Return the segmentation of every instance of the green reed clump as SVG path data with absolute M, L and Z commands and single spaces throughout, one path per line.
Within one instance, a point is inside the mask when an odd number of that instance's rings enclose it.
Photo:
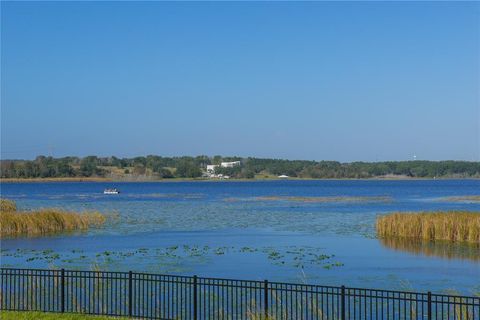
M 82 212 L 84 213 L 71 212 L 53 208 L 49 209 L 41 209 L 33 211 L 16 211 L 16 206 L 13 201 L 2 199 L 0 211 L 0 238 L 19 236 L 34 236 L 62 232 L 78 230 L 85 230 L 92 226 L 99 226 L 103 224 L 106 219 L 104 215 L 98 212 Z
M 403 213 L 394 213 L 377 217 L 376 226 L 377 236 L 382 238 L 389 237 L 400 237 L 431 240 L 443 240 L 455 242 L 463 242 L 480 243 L 480 212 L 458 211 L 440 211 L 438 212 L 423 212 L 417 213 L 413 212 Z

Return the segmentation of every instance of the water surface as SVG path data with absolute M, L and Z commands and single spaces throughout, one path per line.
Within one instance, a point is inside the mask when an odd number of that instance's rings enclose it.
M 480 292 L 480 249 L 476 246 L 377 240 L 375 236 L 374 223 L 377 215 L 395 211 L 446 210 L 480 210 L 480 203 L 473 201 L 449 201 L 448 198 L 480 194 L 480 180 L 436 180 L 390 181 L 367 180 L 327 181 L 192 182 L 130 183 L 101 183 L 97 182 L 1 184 L 1 196 L 16 200 L 20 210 L 44 207 L 59 207 L 71 210 L 97 210 L 108 213 L 111 217 L 105 227 L 78 234 L 24 239 L 2 240 L 2 266 L 29 267 L 62 267 L 70 269 L 88 269 L 129 270 L 218 277 L 288 281 L 323 284 L 395 289 L 449 291 L 454 290 L 469 294 Z M 103 189 L 116 186 L 123 192 L 118 195 L 103 195 Z

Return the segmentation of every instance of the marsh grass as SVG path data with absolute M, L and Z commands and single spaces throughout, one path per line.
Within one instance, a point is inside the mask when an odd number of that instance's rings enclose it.
M 5 199 L 1 199 L 0 224 L 0 238 L 22 236 L 34 236 L 78 230 L 85 230 L 92 226 L 99 226 L 105 223 L 106 217 L 102 214 L 96 211 L 79 213 L 66 211 L 53 208 L 41 209 L 34 211 L 17 211 L 15 202 Z
M 16 204 L 14 201 L 6 199 L 0 199 L 0 210 L 1 212 L 8 211 L 16 211 Z
M 387 196 L 327 196 L 311 197 L 289 196 L 263 196 L 261 197 L 256 197 L 255 200 L 260 201 L 289 201 L 311 203 L 319 203 L 342 202 L 388 202 L 392 201 L 392 198 Z
M 458 196 L 441 198 L 441 200 L 451 202 L 480 202 L 480 195 L 467 195 L 465 196 Z
M 398 237 L 428 240 L 444 240 L 452 242 L 467 242 L 480 244 L 480 212 L 458 211 L 439 211 L 437 212 L 422 212 L 394 213 L 377 217 L 376 224 L 376 228 L 377 236 L 381 238 L 394 237 Z

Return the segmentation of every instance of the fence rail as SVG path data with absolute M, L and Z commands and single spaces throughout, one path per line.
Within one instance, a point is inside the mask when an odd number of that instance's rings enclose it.
M 438 320 L 480 320 L 480 297 L 460 296 L 426 293 L 340 287 L 272 282 L 179 276 L 126 272 L 53 270 L 0 268 L 0 310 L 60 312 L 79 313 L 156 319 L 277 319 L 388 320 L 392 319 L 407 320 L 417 319 Z

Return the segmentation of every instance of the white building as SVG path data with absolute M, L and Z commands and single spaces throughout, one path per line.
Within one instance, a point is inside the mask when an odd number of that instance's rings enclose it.
M 241 162 L 239 161 L 234 161 L 232 162 L 221 162 L 221 165 L 219 166 L 226 168 L 231 168 L 236 166 L 240 166 L 241 164 Z M 208 171 L 208 166 L 207 169 Z
M 228 168 L 230 168 L 241 165 L 240 161 L 234 161 L 232 162 L 223 162 L 222 161 L 220 165 L 207 165 L 206 168 L 206 172 L 204 173 L 204 177 L 212 178 L 225 179 L 229 179 L 230 177 L 226 175 L 220 174 L 216 174 L 215 171 L 217 167 Z
M 219 166 L 217 165 L 207 165 L 206 169 L 207 173 L 213 173 L 215 172 L 215 168 Z

